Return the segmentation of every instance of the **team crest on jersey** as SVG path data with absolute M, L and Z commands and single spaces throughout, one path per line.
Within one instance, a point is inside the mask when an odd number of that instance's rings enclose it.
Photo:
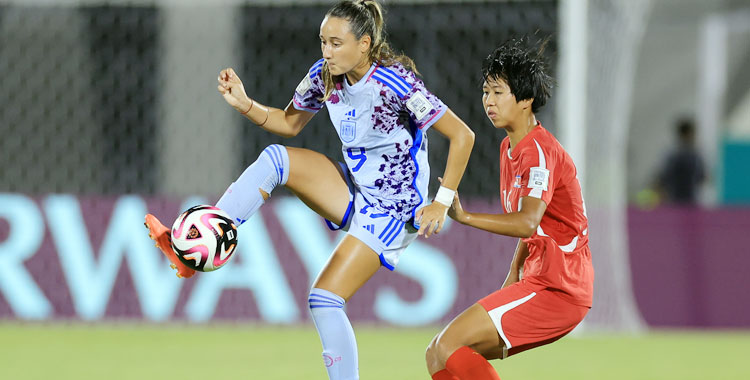
M 348 120 L 342 120 L 340 125 L 340 129 L 339 131 L 340 137 L 343 142 L 348 143 L 354 141 L 356 134 L 356 122 Z
M 520 175 L 516 175 L 515 178 L 513 185 L 514 188 L 520 188 L 522 187 L 521 182 L 522 177 Z

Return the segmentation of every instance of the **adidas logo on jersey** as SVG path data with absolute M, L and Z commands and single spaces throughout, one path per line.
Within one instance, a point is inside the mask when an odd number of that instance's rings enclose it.
M 356 116 L 356 109 L 352 109 L 352 110 L 346 113 L 345 116 L 353 118 L 357 117 Z

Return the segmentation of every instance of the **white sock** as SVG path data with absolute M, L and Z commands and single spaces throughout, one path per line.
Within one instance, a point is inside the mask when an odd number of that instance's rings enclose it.
M 232 183 L 216 204 L 216 206 L 228 213 L 238 226 L 250 218 L 264 202 L 263 196 L 258 189 L 261 189 L 270 195 L 276 186 L 286 184 L 289 174 L 289 159 L 286 147 L 275 144 L 265 148 L 254 163 L 245 170 L 236 181 Z
M 330 380 L 358 380 L 358 356 L 356 340 L 353 329 L 348 318 L 343 309 L 345 303 L 344 299 L 333 293 L 319 288 L 313 288 L 310 293 L 308 301 L 314 323 L 320 337 L 323 348 L 323 357 Z

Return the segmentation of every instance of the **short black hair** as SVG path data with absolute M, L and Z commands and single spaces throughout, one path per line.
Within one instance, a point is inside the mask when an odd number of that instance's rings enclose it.
M 544 57 L 544 50 L 549 38 L 539 43 L 532 43 L 528 37 L 522 38 L 513 38 L 505 42 L 484 59 L 482 67 L 482 76 L 485 81 L 502 79 L 506 82 L 517 101 L 532 99 L 532 112 L 536 113 L 541 107 L 545 105 L 550 95 L 554 82 L 551 76 L 547 74 L 547 63 Z
M 688 116 L 683 116 L 676 122 L 676 130 L 677 134 L 681 137 L 690 137 L 694 134 L 695 126 L 693 118 Z

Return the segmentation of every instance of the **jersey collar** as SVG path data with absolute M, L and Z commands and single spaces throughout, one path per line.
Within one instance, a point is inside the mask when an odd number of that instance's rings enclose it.
M 517 159 L 519 156 L 520 148 L 531 142 L 537 134 L 541 133 L 544 129 L 541 124 L 541 122 L 537 120 L 537 124 L 535 128 L 525 136 L 522 139 L 511 151 L 510 144 L 507 150 L 507 154 L 510 159 L 513 160 Z
M 377 64 L 373 63 L 367 73 L 356 83 L 352 85 L 349 85 L 345 77 L 343 81 L 343 86 L 346 91 L 350 93 L 354 93 L 359 91 L 364 85 L 370 77 L 377 66 Z

